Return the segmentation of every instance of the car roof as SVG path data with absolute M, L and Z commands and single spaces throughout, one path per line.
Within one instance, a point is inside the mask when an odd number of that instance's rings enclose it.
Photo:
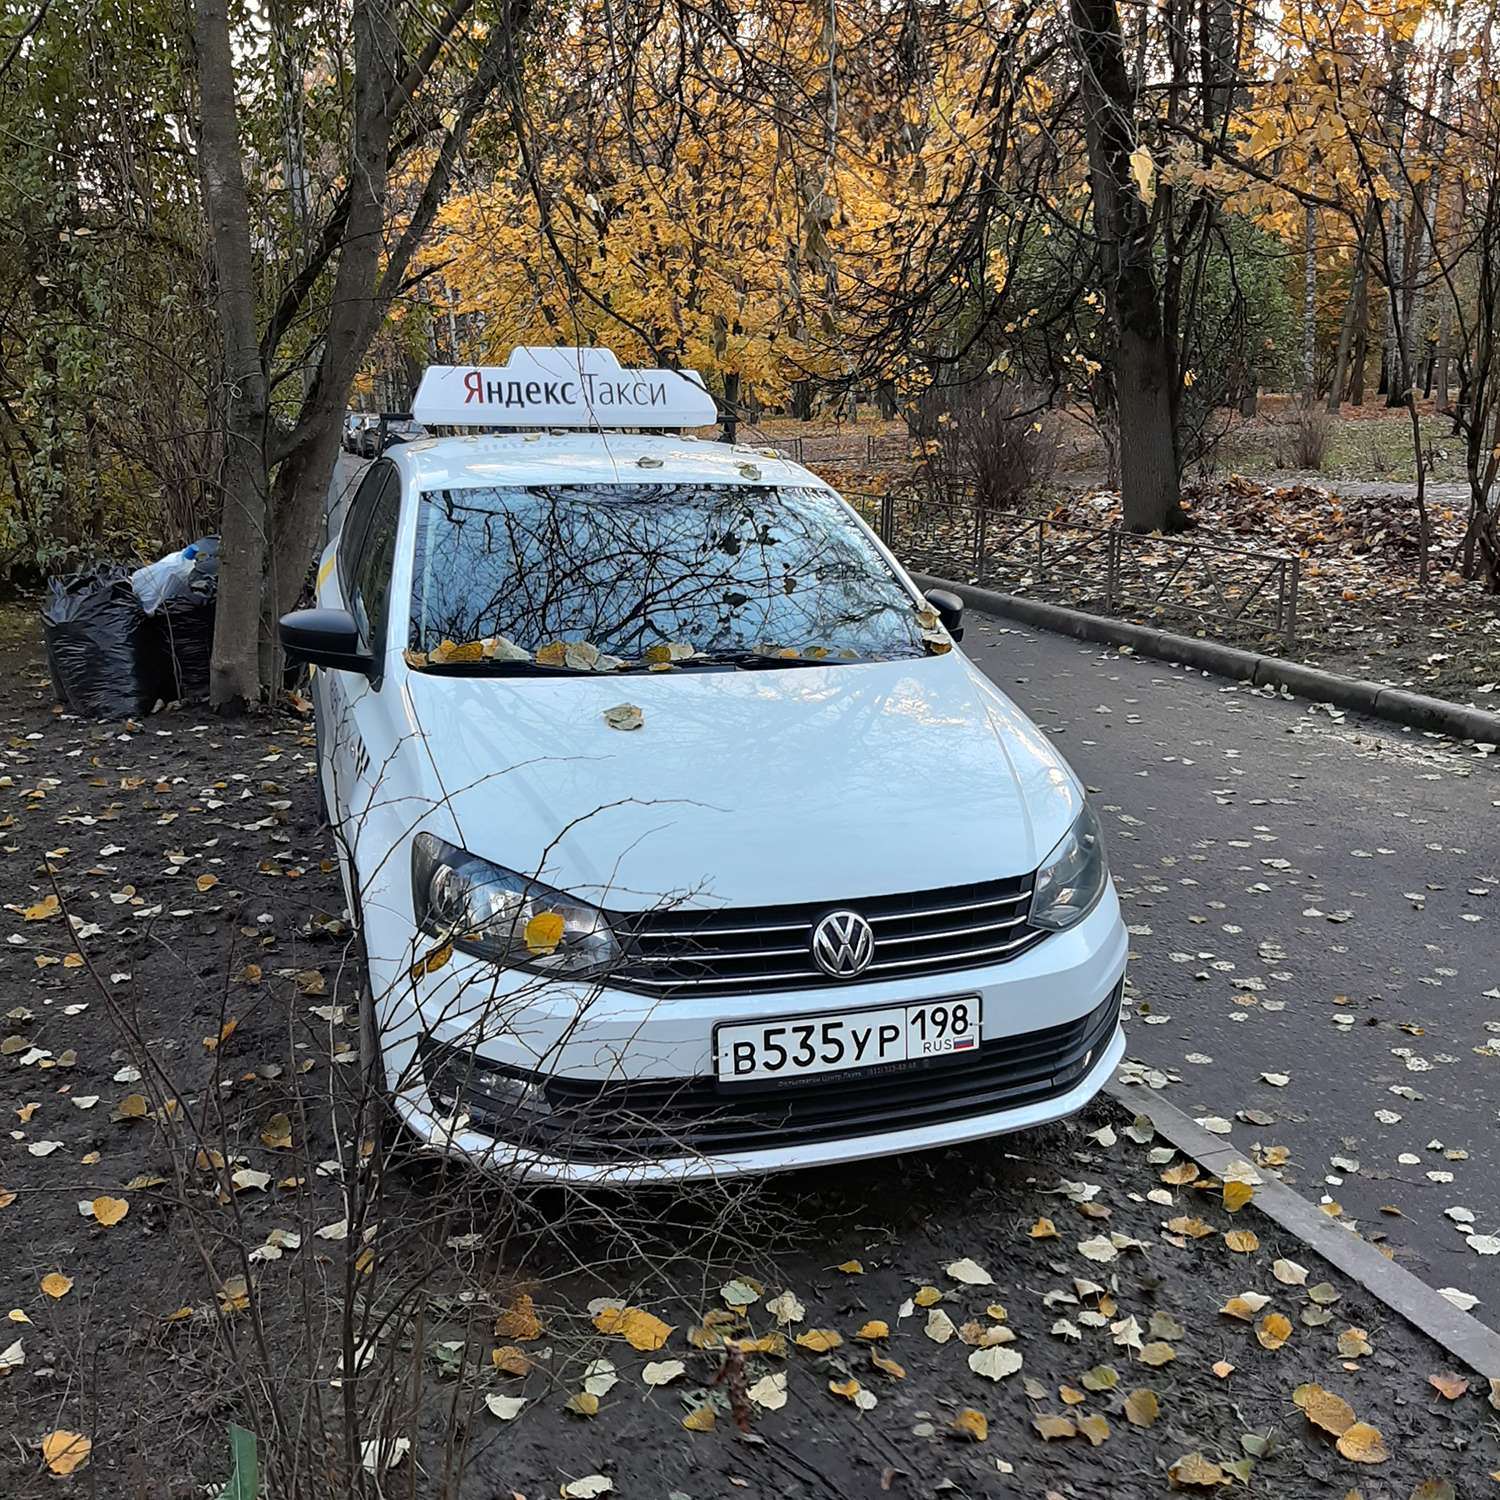
M 679 436 L 569 431 L 560 433 L 513 433 L 433 438 L 403 445 L 399 453 L 388 454 L 415 488 L 462 488 L 514 484 L 608 483 L 710 483 L 829 488 L 817 475 L 763 447 L 696 440 Z

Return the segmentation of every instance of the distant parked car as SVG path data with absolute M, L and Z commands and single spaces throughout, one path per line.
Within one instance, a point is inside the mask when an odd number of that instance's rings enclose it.
M 361 439 L 363 432 L 376 421 L 372 414 L 355 412 L 349 412 L 344 420 L 342 438 L 342 446 L 346 452 L 358 454 L 361 450 Z
M 428 435 L 426 429 L 422 424 L 407 416 L 392 416 L 388 414 L 380 418 L 381 435 L 379 449 L 380 454 L 398 444 L 415 441 L 424 438 Z

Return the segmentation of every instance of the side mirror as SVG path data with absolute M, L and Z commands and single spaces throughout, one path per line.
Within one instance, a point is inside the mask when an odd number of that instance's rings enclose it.
M 368 676 L 376 669 L 374 659 L 364 647 L 354 617 L 345 609 L 313 608 L 292 612 L 282 617 L 279 624 L 280 641 L 288 656 L 325 668 L 349 671 Z
M 961 641 L 964 633 L 962 622 L 964 605 L 960 597 L 950 591 L 939 589 L 927 590 L 925 597 L 927 601 L 937 613 L 941 622 L 955 642 Z

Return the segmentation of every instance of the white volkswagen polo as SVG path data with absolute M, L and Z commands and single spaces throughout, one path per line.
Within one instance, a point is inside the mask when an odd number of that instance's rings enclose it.
M 694 377 L 623 370 L 603 351 L 517 350 L 505 368 L 430 370 L 413 409 L 425 424 L 539 427 L 405 444 L 370 467 L 318 572 L 316 606 L 282 620 L 288 652 L 313 663 L 320 774 L 364 948 L 363 1050 L 406 1125 L 433 1147 L 538 1179 L 602 1184 L 784 1169 L 940 1146 L 1020 1129 L 1079 1110 L 1103 1084 L 1124 1050 L 1118 1021 L 1127 943 L 1095 813 L 1052 744 L 962 654 L 959 600 L 920 592 L 853 509 L 811 472 L 760 450 L 607 426 L 683 427 L 713 421 L 713 404 Z

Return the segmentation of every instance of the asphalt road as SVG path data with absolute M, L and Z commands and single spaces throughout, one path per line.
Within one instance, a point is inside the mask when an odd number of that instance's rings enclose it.
M 1500 1257 L 1475 1253 L 1465 1235 L 1500 1235 L 1500 758 L 1377 721 L 1328 712 L 1211 677 L 970 613 L 965 648 L 986 673 L 1048 731 L 1093 793 L 1108 828 L 1110 861 L 1132 935 L 1127 1055 L 1166 1075 L 1166 1096 L 1193 1115 L 1226 1118 L 1240 1149 L 1286 1147 L 1283 1178 L 1314 1201 L 1341 1204 L 1344 1217 L 1430 1283 L 1479 1295 L 1478 1317 L 1500 1318 Z M 1447 1210 L 1473 1214 L 1462 1229 Z

